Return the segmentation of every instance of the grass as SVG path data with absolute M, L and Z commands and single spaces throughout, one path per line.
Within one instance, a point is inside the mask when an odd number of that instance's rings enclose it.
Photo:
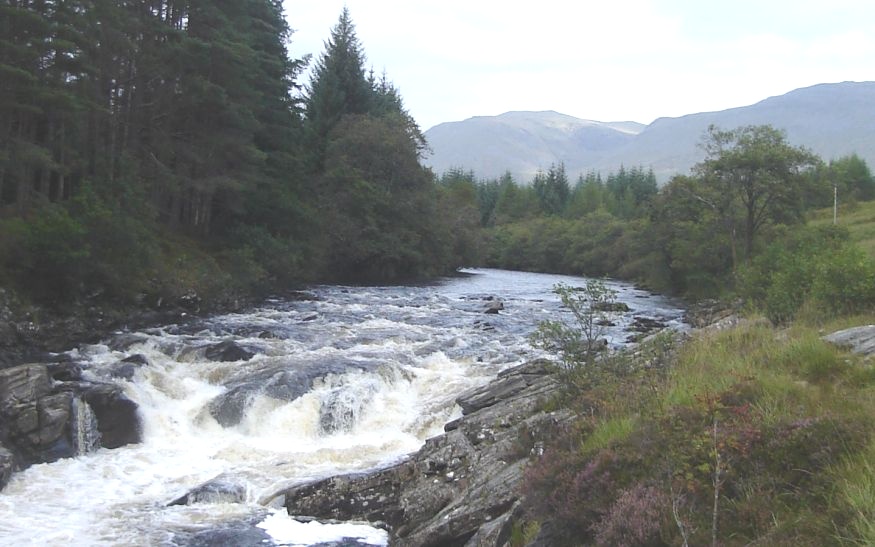
M 681 540 L 666 496 L 671 496 L 691 535 L 690 544 L 709 543 L 715 466 L 722 466 L 718 536 L 720 545 L 875 545 L 875 406 L 875 372 L 871 362 L 822 341 L 823 332 L 873 322 L 869 315 L 812 325 L 799 323 L 780 329 L 755 319 L 723 332 L 700 332 L 678 349 L 667 371 L 651 384 L 643 384 L 638 377 L 619 376 L 581 394 L 583 399 L 603 401 L 597 413 L 582 417 L 590 433 L 571 448 L 552 447 L 566 452 L 564 457 L 546 458 L 532 476 L 555 477 L 543 485 L 550 490 L 539 493 L 537 480 L 531 483 L 535 496 L 549 497 L 537 517 L 549 519 L 562 511 L 565 526 L 579 534 L 598 529 L 624 530 L 624 521 L 609 521 L 623 503 L 645 512 L 652 509 L 648 496 L 633 497 L 635 492 L 659 492 L 661 518 L 667 522 L 650 541 L 677 545 Z
M 593 432 L 584 439 L 580 448 L 582 453 L 593 453 L 601 449 L 607 448 L 617 442 L 625 440 L 636 428 L 638 419 L 634 416 L 627 416 L 606 420 L 598 424 Z
M 875 258 L 875 201 L 859 202 L 839 207 L 837 224 L 846 227 L 849 231 L 851 240 Z M 815 226 L 825 226 L 833 223 L 833 208 L 814 210 L 809 216 L 809 224 Z

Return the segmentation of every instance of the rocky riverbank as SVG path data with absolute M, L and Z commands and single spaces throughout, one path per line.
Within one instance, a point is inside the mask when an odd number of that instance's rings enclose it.
M 492 383 L 463 394 L 457 400 L 463 411 L 462 417 L 447 424 L 443 435 L 429 439 L 419 451 L 397 465 L 371 473 L 338 476 L 293 487 L 279 493 L 290 515 L 343 520 L 362 520 L 379 523 L 391 532 L 393 545 L 502 545 L 509 538 L 514 517 L 519 511 L 524 471 L 530 456 L 539 454 L 545 441 L 572 416 L 567 412 L 549 412 L 545 406 L 560 386 L 549 362 L 539 360 L 503 372 Z
M 560 388 L 559 379 L 548 362 L 534 361 L 506 371 L 490 384 L 461 395 L 457 400 L 463 411 L 463 417 L 446 425 L 444 434 L 429 439 L 419 451 L 396 465 L 374 472 L 338 476 L 294 486 L 278 493 L 291 516 L 303 518 L 369 521 L 390 531 L 392 545 L 423 546 L 498 547 L 506 545 L 516 524 L 524 522 L 525 470 L 530 461 L 542 453 L 544 444 L 574 419 L 569 410 L 548 411 L 550 401 Z M 869 326 L 836 332 L 823 339 L 867 356 L 875 345 L 875 327 Z M 711 324 L 700 323 L 708 331 L 721 330 L 740 321 L 736 315 L 718 313 Z M 551 527 L 549 522 L 542 522 L 540 533 L 527 544 L 533 546 L 551 545 Z M 629 357 L 637 362 L 643 355 L 633 351 Z M 647 367 L 665 364 L 642 363 Z
M 204 302 L 197 294 L 192 292 L 176 298 L 143 297 L 139 306 L 110 302 L 81 302 L 69 305 L 62 309 L 52 309 L 22 302 L 14 293 L 0 288 L 0 369 L 27 363 L 47 363 L 56 359 L 55 353 L 66 351 L 81 344 L 94 343 L 117 331 L 134 330 L 160 325 L 183 322 L 195 318 L 217 313 L 239 311 L 252 306 L 259 298 L 255 295 L 244 296 L 230 293 L 209 302 Z M 294 298 L 297 292 L 289 290 L 288 297 Z
M 0 490 L 6 485 L 13 471 L 37 463 L 42 463 L 83 454 L 97 447 L 115 448 L 140 441 L 140 425 L 136 404 L 125 395 L 121 387 L 115 384 L 85 380 L 81 369 L 73 363 L 36 364 L 17 365 L 0 371 Z

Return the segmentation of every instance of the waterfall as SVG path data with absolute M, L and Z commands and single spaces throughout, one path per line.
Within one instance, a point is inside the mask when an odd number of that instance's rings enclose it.
M 71 408 L 71 433 L 72 441 L 76 454 L 80 456 L 93 451 L 100 447 L 100 434 L 96 417 L 89 404 L 81 397 L 81 396 L 77 396 L 72 399 Z

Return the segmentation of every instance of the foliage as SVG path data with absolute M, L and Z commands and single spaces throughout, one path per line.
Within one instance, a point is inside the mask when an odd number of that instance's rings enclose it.
M 860 376 L 862 361 L 822 342 L 817 331 L 797 326 L 778 332 L 762 324 L 753 322 L 727 331 L 698 334 L 675 353 L 664 375 L 632 376 L 619 374 L 596 385 L 582 386 L 576 397 L 587 404 L 575 422 L 533 461 L 526 473 L 527 503 L 532 518 L 556 523 L 566 534 L 568 544 L 712 544 L 712 530 L 719 545 L 762 543 L 773 545 L 865 544 L 871 533 L 869 503 L 873 473 L 869 462 L 875 429 L 868 417 L 875 409 L 871 395 L 875 376 Z M 635 361 L 635 351 L 624 356 Z
M 848 181 L 847 191 L 865 197 L 868 183 L 866 163 L 854 157 L 837 160 L 829 168 L 808 151 L 789 145 L 783 133 L 769 126 L 748 126 L 726 131 L 712 126 L 704 137 L 703 147 L 709 156 L 688 175 L 678 175 L 659 189 L 652 170 L 623 167 L 605 177 L 594 171 L 580 177 L 568 196 L 552 189 L 551 181 L 565 180 L 563 165 L 537 175 L 529 186 L 519 185 L 509 177 L 477 183 L 482 225 L 487 227 L 487 266 L 597 276 L 609 275 L 634 280 L 656 289 L 695 298 L 725 296 L 740 288 L 739 279 L 749 275 L 750 264 L 787 233 L 786 227 L 801 224 L 805 210 L 822 204 L 829 188 L 828 179 Z M 840 258 L 859 273 L 866 265 L 848 255 Z M 837 289 L 826 284 L 817 287 L 825 298 Z M 797 309 L 798 301 L 774 305 Z M 838 301 L 845 305 L 850 299 L 840 294 Z M 474 173 L 466 173 L 467 180 L 474 179 Z
M 708 158 L 696 166 L 697 182 L 691 190 L 693 197 L 713 212 L 718 218 L 729 241 L 733 259 L 733 270 L 739 263 L 737 246 L 743 244 L 743 257 L 746 261 L 753 256 L 755 239 L 768 223 L 790 223 L 800 220 L 802 207 L 799 197 L 804 180 L 801 173 L 817 164 L 817 158 L 806 150 L 790 146 L 782 132 L 769 126 L 749 126 L 727 131 L 710 126 L 703 146 Z
M 605 349 L 604 326 L 608 313 L 615 303 L 616 291 L 608 287 L 602 280 L 588 279 L 583 287 L 571 287 L 560 283 L 553 287 L 553 292 L 558 295 L 563 305 L 572 315 L 572 324 L 557 320 L 546 320 L 541 322 L 531 338 L 534 345 L 558 355 L 561 362 L 561 369 L 567 381 L 576 383 L 583 381 L 595 364 L 595 356 Z
M 162 0 L 148 6 L 111 0 L 78 0 L 74 2 L 24 2 L 3 8 L 0 48 L 0 238 L 0 280 L 32 300 L 72 302 L 96 298 L 132 303 L 146 293 L 156 302 L 195 292 L 220 294 L 219 281 L 231 292 L 263 292 L 274 286 L 328 278 L 356 281 L 386 281 L 443 273 L 478 261 L 476 193 L 440 188 L 419 161 L 425 140 L 387 76 L 376 77 L 364 68 L 365 55 L 348 10 L 344 9 L 315 65 L 307 92 L 297 80 L 309 59 L 289 59 L 287 48 L 291 34 L 279 1 L 260 0 L 185 2 Z M 193 275 L 176 270 L 185 263 Z M 187 251 L 170 249 L 175 242 Z
M 565 211 L 570 193 L 570 188 L 565 170 L 565 165 L 561 163 L 557 166 L 553 164 L 546 173 L 540 172 L 535 176 L 532 182 L 532 188 L 537 196 L 541 211 L 547 215 L 560 215 Z
M 753 304 L 760 307 L 769 319 L 776 323 L 789 322 L 808 300 L 819 309 L 831 315 L 848 314 L 867 310 L 875 305 L 875 260 L 860 249 L 848 243 L 848 231 L 838 227 L 829 226 L 792 232 L 768 247 L 741 272 L 739 290 Z

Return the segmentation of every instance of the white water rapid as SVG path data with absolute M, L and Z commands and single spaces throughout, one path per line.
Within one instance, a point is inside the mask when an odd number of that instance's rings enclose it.
M 80 347 L 68 353 L 93 377 L 105 381 L 120 361 L 138 354 L 145 359 L 129 380 L 113 378 L 139 406 L 144 442 L 116 449 L 87 450 L 96 443 L 87 430 L 93 416 L 84 407 L 79 414 L 82 456 L 34 466 L 15 475 L 0 497 L 0 545 L 378 545 L 387 543 L 386 532 L 358 524 L 300 523 L 290 518 L 271 496 L 283 486 L 308 479 L 383 466 L 417 450 L 428 437 L 442 433 L 442 425 L 459 414 L 453 399 L 464 390 L 485 383 L 503 369 L 539 355 L 526 340 L 540 320 L 564 316 L 551 287 L 558 282 L 581 286 L 584 278 L 473 269 L 466 275 L 423 286 L 389 287 L 314 287 L 311 300 L 272 300 L 248 313 L 223 315 L 190 323 L 121 334 L 101 344 Z M 673 302 L 620 283 L 610 283 L 633 313 L 617 314 L 607 336 L 612 345 L 623 345 L 634 314 L 680 327 L 682 312 Z M 208 358 L 208 349 L 228 340 L 254 354 L 252 359 L 223 362 Z M 222 488 L 197 495 L 194 504 L 167 505 L 213 478 Z M 505 308 L 497 315 L 484 314 L 490 298 L 502 300 Z

